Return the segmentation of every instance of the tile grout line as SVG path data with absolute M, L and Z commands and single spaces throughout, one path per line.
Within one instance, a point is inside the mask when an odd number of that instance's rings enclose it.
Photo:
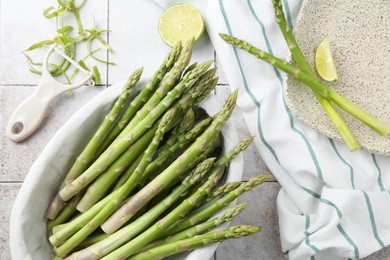
M 1 23 L 2 19 L 0 19 L 0 28 L 3 28 Z M 2 39 L 1 35 L 2 37 L 2 33 L 0 33 L 0 43 L 1 42 L 2 42 L 1 38 Z M 2 3 L 1 5 L 2 1 L 0 0 L 0 10 L 3 10 L 1 9 Z
M 107 0 L 107 43 L 109 46 L 110 42 L 110 9 L 110 0 Z M 106 87 L 108 87 L 109 81 L 109 66 L 111 66 L 107 63 L 106 66 Z M 109 61 L 110 56 L 109 54 L 109 50 L 106 50 L 107 56 L 107 61 L 108 63 Z
M 16 87 L 20 86 L 27 87 L 34 87 L 38 84 L 11 84 L 13 85 L 9 84 L 1 84 L 0 82 L 0 87 Z
M 278 183 L 277 180 L 271 180 L 273 179 L 269 180 L 267 180 L 263 183 Z M 248 179 L 242 179 L 241 182 L 248 182 L 250 178 Z

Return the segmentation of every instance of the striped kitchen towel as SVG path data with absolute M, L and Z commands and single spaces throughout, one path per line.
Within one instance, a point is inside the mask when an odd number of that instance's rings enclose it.
M 231 88 L 241 87 L 238 105 L 252 134 L 256 135 L 255 144 L 265 162 L 282 187 L 277 198 L 277 204 L 282 250 L 291 259 L 358 259 L 369 255 L 390 244 L 390 158 L 359 151 L 351 153 L 346 146 L 317 133 L 294 118 L 286 104 L 283 94 L 282 73 L 243 51 L 234 48 L 221 40 L 218 33 L 226 33 L 245 40 L 281 58 L 285 58 L 288 50 L 275 19 L 271 0 L 225 0 L 193 1 L 186 0 L 201 11 L 206 23 L 206 28 Z M 301 0 L 283 0 L 288 23 L 293 24 L 300 10 Z M 155 0 L 164 7 L 184 1 Z

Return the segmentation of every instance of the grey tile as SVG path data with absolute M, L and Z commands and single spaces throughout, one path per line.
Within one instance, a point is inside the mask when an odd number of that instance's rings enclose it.
M 243 259 L 248 260 L 270 259 L 274 260 L 283 258 L 279 237 L 279 232 L 277 219 L 276 202 L 276 196 L 280 187 L 278 183 L 274 182 L 267 182 L 244 194 L 238 199 L 238 203 L 246 200 L 249 204 L 243 213 L 234 219 L 231 225 L 246 224 L 260 226 L 262 227 L 262 231 L 254 235 L 238 239 L 225 241 L 220 244 L 216 252 L 216 260 L 239 260 Z
M 25 177 L 29 169 L 51 138 L 56 132 L 67 120 L 73 114 L 81 107 L 105 88 L 100 86 L 98 87 L 85 87 L 73 91 L 71 95 L 67 93 L 56 98 L 51 104 L 46 116 L 38 129 L 31 136 L 20 143 L 15 143 L 11 141 L 3 134 L 0 135 L 0 181 L 22 181 Z M 2 86 L 0 89 L 0 129 L 4 131 L 9 118 L 15 108 L 19 105 L 22 100 L 32 93 L 34 87 L 18 86 L 12 86 L 6 87 Z
M 6 183 L 0 183 L 0 259 L 6 260 L 11 259 L 10 253 L 9 240 L 9 225 L 10 215 L 14 201 L 19 190 L 22 184 L 18 183 L 13 183 L 15 184 L 10 183 L 4 184 Z
M 118 65 L 109 67 L 109 83 L 113 84 L 119 81 L 126 79 L 133 70 L 140 67 L 144 67 L 143 76 L 150 76 L 158 67 L 170 49 L 161 39 L 158 30 L 158 19 L 164 10 L 152 1 L 136 0 L 131 1 L 121 0 L 110 1 L 109 14 L 109 24 L 111 32 L 109 38 L 113 51 L 109 56 L 110 60 Z M 200 62 L 205 60 L 214 59 L 214 50 L 207 35 L 206 33 L 195 46 L 191 60 Z M 126 16 L 122 13 L 126 9 Z
M 390 246 L 387 247 L 365 258 L 362 259 L 366 260 L 389 260 L 390 258 Z
M 228 83 L 228 81 L 226 75 L 223 70 L 219 59 L 218 60 L 218 56 L 217 54 L 215 59 L 216 61 L 216 66 L 218 67 L 218 71 L 217 74 L 219 78 L 219 83 L 225 85 L 229 84 Z

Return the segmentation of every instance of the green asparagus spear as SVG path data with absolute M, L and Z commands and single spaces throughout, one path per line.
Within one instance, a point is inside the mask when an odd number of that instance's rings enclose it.
M 177 136 L 182 135 L 187 131 L 193 127 L 195 120 L 195 114 L 192 108 L 190 108 L 185 114 L 182 120 L 178 125 L 178 127 L 175 127 L 173 130 L 173 134 Z M 170 143 L 170 145 L 173 145 L 173 143 Z
M 143 154 L 140 154 L 134 161 L 126 170 L 121 176 L 117 182 L 112 190 L 115 190 L 121 187 L 127 180 L 134 171 L 140 162 L 143 156 Z
M 74 249 L 75 252 L 80 251 L 93 245 L 107 238 L 108 236 L 110 236 L 103 232 L 103 233 L 98 234 L 96 235 L 92 235 L 87 238 Z M 73 255 L 69 257 L 69 258 L 73 258 Z M 73 259 L 77 259 L 76 257 Z
M 314 72 L 308 63 L 298 45 L 293 34 L 291 29 L 288 24 L 284 15 L 283 10 L 282 2 L 279 0 L 273 0 L 273 4 L 277 22 L 280 28 L 285 40 L 296 63 L 302 71 L 307 72 L 312 78 L 317 78 Z M 313 92 L 315 96 L 324 109 L 327 114 L 332 121 L 350 150 L 352 151 L 360 149 L 360 145 L 347 125 L 338 112 L 334 107 L 331 102 L 321 96 L 315 92 Z
M 192 108 L 190 108 L 185 114 L 183 118 L 180 122 L 172 131 L 172 132 L 167 140 L 164 145 L 165 149 L 166 149 L 174 145 L 177 141 L 178 137 L 182 135 L 192 127 L 195 121 L 195 114 Z
M 215 168 L 220 167 L 225 165 L 235 158 L 238 157 L 236 156 L 245 150 L 246 150 L 253 141 L 255 137 L 256 136 L 249 136 L 243 140 L 234 147 L 216 162 L 215 167 Z
M 57 215 L 54 220 L 49 220 L 47 224 L 47 226 L 48 230 L 52 230 L 53 228 L 54 227 L 64 223 L 69 220 L 70 217 L 77 211 L 76 207 L 80 200 L 81 200 L 82 196 L 81 194 L 78 194 L 75 196 L 69 201 L 66 204 Z
M 202 92 L 200 96 L 197 97 L 194 101 L 194 106 L 198 106 L 203 102 L 205 98 L 209 96 L 210 93 L 214 90 L 218 83 L 219 78 L 217 77 L 218 78 L 214 78 L 212 82 L 207 86 L 205 91 Z
M 390 128 L 380 120 L 360 108 L 340 95 L 331 88 L 316 79 L 314 79 L 307 73 L 280 59 L 249 44 L 249 43 L 226 34 L 220 34 L 221 37 L 228 43 L 236 47 L 244 50 L 258 58 L 263 60 L 288 74 L 306 85 L 321 96 L 334 103 L 342 109 L 362 122 L 381 135 L 386 136 L 389 134 Z
M 202 247 L 206 246 L 210 244 L 233 238 L 239 238 L 257 233 L 262 229 L 256 226 L 242 225 L 240 226 L 234 226 L 222 231 L 217 231 L 196 236 L 168 244 L 156 247 L 140 253 L 129 258 L 129 260 L 144 260 L 161 259 L 168 256 Z
M 212 89 L 214 89 L 215 85 L 212 85 L 215 83 L 214 78 L 215 72 L 216 74 L 216 69 L 214 68 L 208 71 L 196 82 L 194 84 L 192 88 L 188 90 L 178 102 L 176 106 L 179 110 L 180 111 L 186 111 L 186 109 L 190 106 L 194 106 L 201 98 L 202 100 L 207 96 L 208 96 Z
M 108 195 L 85 212 L 79 215 L 75 218 L 69 222 L 64 224 L 59 225 L 52 228 L 53 234 L 49 238 L 50 243 L 54 246 L 59 246 L 64 243 L 67 239 L 81 229 L 98 214 L 111 199 L 113 199 L 117 191 L 114 191 Z M 129 198 L 122 203 L 126 203 Z
M 221 186 L 218 187 L 214 190 L 212 192 L 206 199 L 206 202 L 208 202 L 216 198 L 224 195 L 227 194 L 238 187 L 240 184 L 241 186 L 241 182 L 228 182 L 230 183 L 226 183 Z
M 213 147 L 219 135 L 222 125 L 230 116 L 234 108 L 238 93 L 236 89 L 230 96 L 216 118 L 201 136 L 167 168 L 132 197 L 130 201 L 113 214 L 102 226 L 103 230 L 108 233 L 113 233 L 125 223 L 141 208 L 163 189 L 171 184 L 172 181 L 196 165 L 199 161 L 200 156 L 208 153 Z
M 61 189 L 62 188 L 69 184 L 76 178 L 85 170 L 88 168 L 94 158 L 96 150 L 113 125 L 130 93 L 133 88 L 139 80 L 143 70 L 143 67 L 131 74 L 123 89 L 121 94 L 104 120 L 94 135 L 80 155 L 77 158 L 74 164 L 66 176 L 64 180 L 61 185 Z M 50 219 L 54 219 L 57 214 L 64 204 L 63 199 L 56 194 L 55 198 L 46 211 L 46 216 Z
M 197 62 L 195 62 L 193 63 L 187 67 L 183 73 L 184 76 L 187 72 L 188 72 L 195 68 L 197 66 Z

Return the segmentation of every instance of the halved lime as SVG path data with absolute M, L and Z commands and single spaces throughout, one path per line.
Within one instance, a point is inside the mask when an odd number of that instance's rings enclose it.
M 315 55 L 315 59 L 316 69 L 321 78 L 322 78 L 327 81 L 336 81 L 338 80 L 338 76 L 334 59 L 332 52 L 331 46 L 329 41 L 326 37 L 319 45 L 317 48 Z
M 174 46 L 177 42 L 181 41 L 184 43 L 193 38 L 198 41 L 203 34 L 204 30 L 204 23 L 202 18 L 200 14 L 197 9 L 192 6 L 188 4 L 178 4 L 170 7 L 162 14 L 159 20 L 158 26 L 158 30 L 163 41 L 170 46 Z

